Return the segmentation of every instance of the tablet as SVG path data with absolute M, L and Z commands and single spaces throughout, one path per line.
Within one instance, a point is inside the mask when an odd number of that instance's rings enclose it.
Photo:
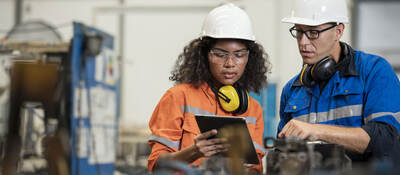
M 217 129 L 218 133 L 219 134 L 222 129 L 225 128 L 229 126 L 236 127 L 243 127 L 245 132 L 243 136 L 244 136 L 245 143 L 241 143 L 244 144 L 248 144 L 244 146 L 249 149 L 245 157 L 243 157 L 243 161 L 246 163 L 251 164 L 259 164 L 259 162 L 253 142 L 249 133 L 248 130 L 245 118 L 241 117 L 230 117 L 220 116 L 200 115 L 194 115 L 201 133 L 206 132 L 213 129 Z

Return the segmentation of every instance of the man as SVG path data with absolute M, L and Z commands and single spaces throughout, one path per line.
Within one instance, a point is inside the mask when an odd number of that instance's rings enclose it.
M 352 49 L 349 45 L 340 41 L 345 28 L 345 23 L 348 23 L 346 0 L 294 0 L 292 14 L 281 21 L 294 24 L 290 31 L 291 35 L 297 39 L 298 46 L 304 65 L 302 71 L 285 85 L 282 92 L 280 108 L 280 122 L 278 126 L 278 138 L 284 138 L 290 136 L 297 136 L 309 140 L 320 140 L 341 145 L 349 152 L 350 157 L 353 161 L 363 161 L 375 159 L 383 159 L 392 161 L 400 156 L 399 152 L 400 108 L 400 83 L 395 73 L 388 62 L 381 57 Z

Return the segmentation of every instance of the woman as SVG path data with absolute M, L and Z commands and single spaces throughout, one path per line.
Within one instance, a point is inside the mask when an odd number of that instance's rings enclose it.
M 248 98 L 248 104 L 232 110 L 224 108 L 222 100 L 223 96 L 218 91 L 223 85 L 230 85 L 239 91 L 244 91 L 244 97 L 247 97 L 247 91 L 259 92 L 266 84 L 266 74 L 269 70 L 270 65 L 262 46 L 256 43 L 248 15 L 242 10 L 232 4 L 227 4 L 214 9 L 209 13 L 204 22 L 201 37 L 190 42 L 179 57 L 170 79 L 176 82 L 175 86 L 169 89 L 164 95 L 156 107 L 149 123 L 152 135 L 149 141 L 152 151 L 148 159 L 148 166 L 152 172 L 157 165 L 157 161 L 163 158 L 186 162 L 192 165 L 201 165 L 202 159 L 227 150 L 227 140 L 223 138 L 207 139 L 217 134 L 216 130 L 209 131 L 201 134 L 194 117 L 197 114 L 246 117 L 248 128 L 260 160 L 260 164 L 247 166 L 262 173 L 262 164 L 261 159 L 264 155 L 262 144 L 263 127 L 262 108 L 252 97 Z

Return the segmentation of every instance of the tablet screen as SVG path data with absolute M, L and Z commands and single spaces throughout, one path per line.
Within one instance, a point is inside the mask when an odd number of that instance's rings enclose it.
M 241 117 L 231 117 L 219 116 L 199 115 L 195 115 L 195 117 L 201 133 L 206 132 L 213 129 L 217 129 L 219 135 L 222 130 L 230 127 L 239 128 L 243 128 L 245 129 L 241 130 L 245 132 L 241 133 L 243 137 L 242 139 L 246 143 L 237 143 L 240 144 L 244 144 L 245 148 L 247 148 L 247 153 L 245 157 L 243 157 L 244 162 L 250 164 L 259 164 L 258 156 L 257 156 L 253 142 L 249 133 L 248 130 L 245 118 Z

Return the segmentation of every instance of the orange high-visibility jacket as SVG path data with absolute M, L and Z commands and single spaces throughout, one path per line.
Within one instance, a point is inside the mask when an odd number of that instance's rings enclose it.
M 194 137 L 200 133 L 194 114 L 200 114 L 226 116 L 232 116 L 232 114 L 224 111 L 216 100 L 215 94 L 207 84 L 208 83 L 204 83 L 198 88 L 196 88 L 192 85 L 187 83 L 183 83 L 170 88 L 161 99 L 155 109 L 150 120 L 149 125 L 152 132 L 152 135 L 149 140 L 152 151 L 148 159 L 148 167 L 150 171 L 153 171 L 154 165 L 161 154 L 168 152 L 176 152 L 194 144 Z M 248 110 L 243 114 L 238 116 L 246 118 L 247 125 L 259 158 L 260 164 L 253 167 L 262 172 L 262 162 L 261 160 L 264 155 L 264 149 L 262 139 L 264 127 L 263 123 L 262 108 L 256 100 L 250 97 Z M 191 165 L 201 165 L 201 158 L 200 158 L 191 163 Z

